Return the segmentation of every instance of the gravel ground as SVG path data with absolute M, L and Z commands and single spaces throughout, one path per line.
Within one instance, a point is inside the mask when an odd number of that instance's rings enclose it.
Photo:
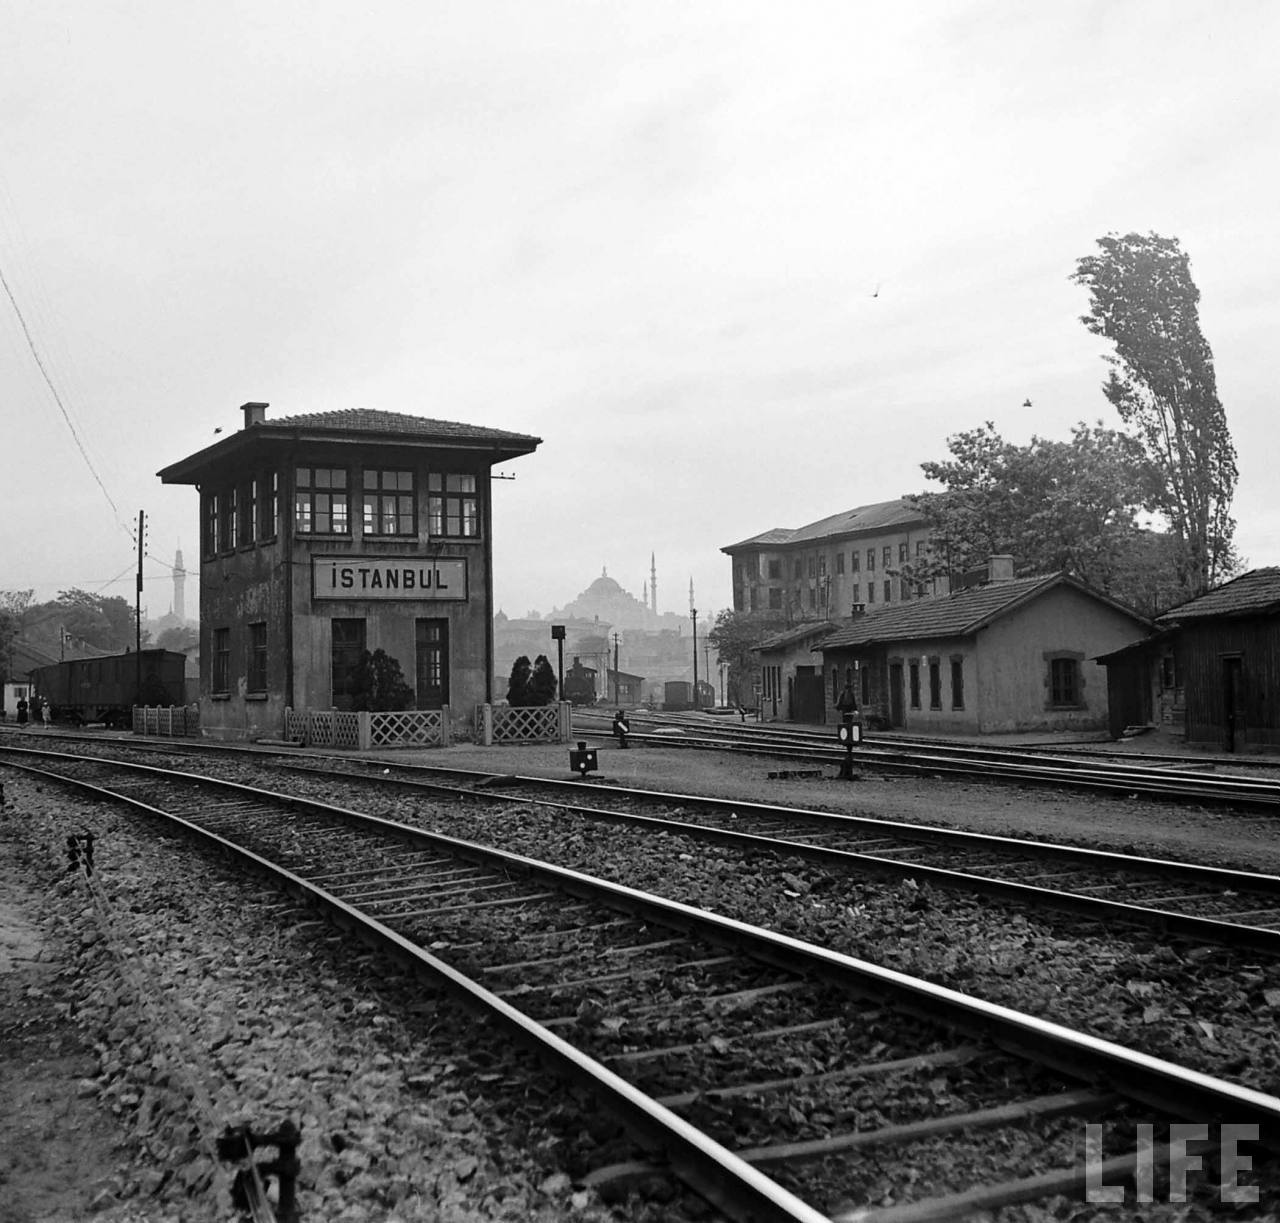
M 20 1000 L 0 1028 L 0 1066 L 47 1067 L 19 1083 L 35 1102 L 19 1154 L 0 1155 L 0 1172 L 27 1195 L 0 1205 L 0 1223 L 95 1218 L 114 1222 L 222 1219 L 227 1212 L 191 1206 L 184 1175 L 212 1124 L 191 1132 L 201 1087 L 184 1082 L 183 1065 L 204 1066 L 221 1127 L 236 1100 L 264 1125 L 290 1114 L 304 1123 L 304 1217 L 312 1219 L 588 1219 L 616 1217 L 558 1175 L 554 1149 L 536 1150 L 538 1101 L 514 1102 L 493 1084 L 477 1089 L 476 1054 L 457 1055 L 464 1034 L 422 987 L 385 974 L 385 965 L 337 960 L 330 945 L 290 926 L 294 910 L 220 869 L 129 831 L 114 807 L 95 811 L 92 826 L 105 832 L 102 877 L 170 1005 L 171 1028 L 191 1034 L 190 1059 L 155 1044 L 113 967 L 110 942 L 97 936 L 86 901 L 69 880 L 58 881 L 57 849 L 68 827 L 83 826 L 64 801 L 12 780 L 0 837 L 19 904 L 0 908 L 0 946 L 19 949 L 0 965 L 4 1001 Z M 849 888 L 818 872 L 761 861 L 747 874 L 738 856 L 682 842 L 637 854 L 611 832 L 509 808 L 497 822 L 421 804 L 404 804 L 403 816 L 477 838 L 485 821 L 507 846 L 711 907 L 1098 1032 L 1269 1090 L 1280 1088 L 1275 1018 L 1280 1015 L 1280 983 L 1275 968 L 1214 951 L 1209 957 L 1141 943 L 1121 946 L 995 906 L 880 884 Z M 1280 869 L 1272 823 L 1261 817 L 1022 790 L 869 776 L 856 783 L 766 780 L 771 763 L 649 747 L 621 752 L 602 744 L 600 781 L 756 798 L 1123 848 L 1257 869 Z M 392 758 L 560 777 L 569 776 L 564 747 L 459 747 Z M 69 1187 L 60 1163 L 71 1142 L 83 1168 Z M 682 1217 L 641 1205 L 634 1217 Z M 1088 1217 L 1024 1212 L 1008 1218 Z M 35 1030 L 50 1042 L 32 1058 Z M 177 1168 L 168 1180 L 151 1168 Z

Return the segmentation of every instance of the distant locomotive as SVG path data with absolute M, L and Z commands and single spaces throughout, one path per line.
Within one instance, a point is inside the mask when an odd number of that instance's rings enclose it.
M 66 661 L 35 668 L 32 672 L 37 691 L 47 704 L 52 720 L 76 723 L 104 722 L 109 726 L 128 726 L 131 722 L 131 708 L 135 703 L 153 706 L 176 706 L 185 704 L 185 654 L 161 649 L 145 649 L 140 652 Z M 139 689 L 139 665 L 142 683 Z
M 597 671 L 582 664 L 579 658 L 575 657 L 573 665 L 565 672 L 562 695 L 562 699 L 569 701 L 574 706 L 590 706 L 596 703 L 596 691 L 595 686 Z

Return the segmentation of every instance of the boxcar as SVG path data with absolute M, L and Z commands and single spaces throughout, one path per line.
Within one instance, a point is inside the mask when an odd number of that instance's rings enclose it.
M 117 655 L 71 660 L 36 668 L 32 672 L 38 694 L 44 699 L 54 720 L 77 723 L 104 722 L 109 725 L 129 725 L 133 704 L 168 706 L 185 704 L 185 655 L 161 649 L 143 649 L 139 655 L 132 652 Z

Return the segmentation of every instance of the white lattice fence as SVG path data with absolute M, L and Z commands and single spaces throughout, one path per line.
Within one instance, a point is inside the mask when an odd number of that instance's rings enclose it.
M 482 743 L 551 742 L 567 741 L 563 728 L 563 717 L 560 705 L 549 706 L 494 708 L 482 706 L 477 709 L 477 737 Z
M 447 708 L 440 710 L 420 710 L 371 713 L 368 718 L 368 747 L 392 747 L 445 746 L 448 741 L 449 714 Z
M 132 707 L 132 728 L 134 733 L 173 737 L 191 735 L 199 733 L 199 707 L 136 707 Z

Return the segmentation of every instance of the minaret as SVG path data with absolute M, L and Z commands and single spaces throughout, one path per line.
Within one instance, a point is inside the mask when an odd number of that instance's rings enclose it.
M 694 587 L 693 580 L 691 576 L 689 586 L 689 606 L 692 612 L 695 606 Z
M 176 549 L 173 573 L 173 612 L 178 619 L 185 623 L 184 587 L 186 574 L 184 569 L 182 552 L 180 546 Z
M 658 612 L 656 562 L 655 555 L 651 551 L 651 571 L 649 587 L 649 594 L 652 601 L 652 609 L 656 617 Z

